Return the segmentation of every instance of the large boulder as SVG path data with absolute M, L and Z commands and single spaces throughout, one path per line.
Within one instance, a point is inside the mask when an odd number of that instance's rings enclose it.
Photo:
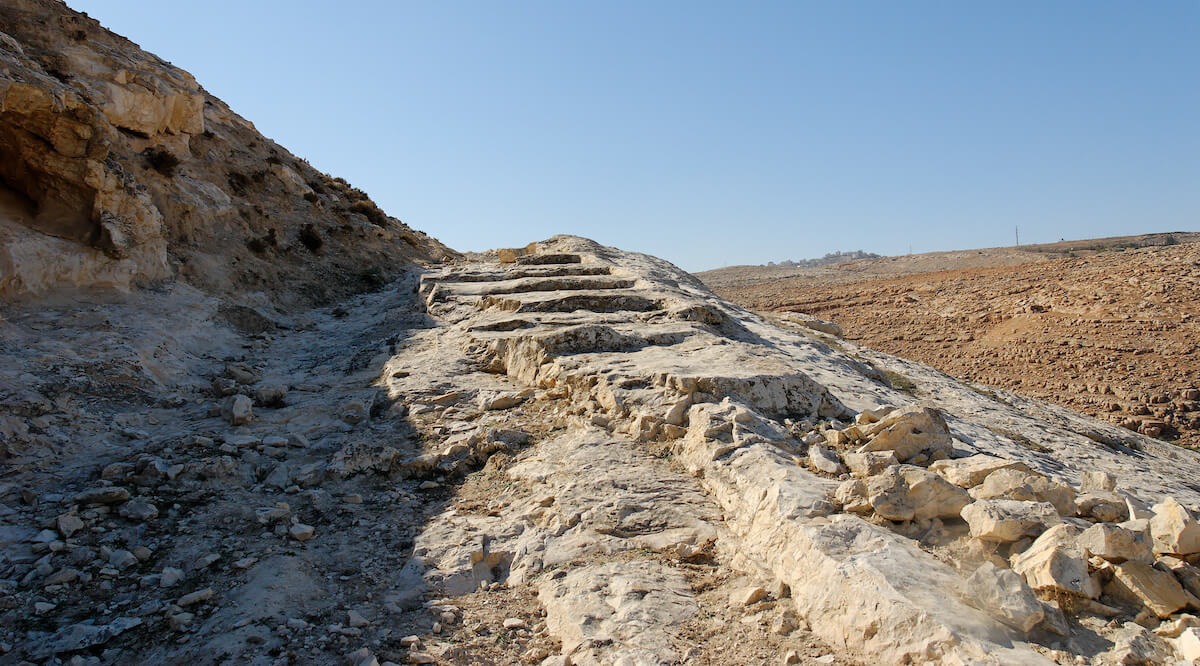
M 966 583 L 967 594 L 966 599 L 967 603 L 988 613 L 1001 622 L 1023 632 L 1028 632 L 1042 620 L 1045 613 L 1043 605 L 1035 596 L 1022 576 L 1011 570 L 998 568 L 990 562 L 985 562 L 968 579 Z
M 1119 496 L 1112 492 L 1096 491 L 1078 496 L 1075 501 L 1078 516 L 1100 522 L 1121 522 L 1130 518 L 1129 507 L 1124 498 Z
M 1031 471 L 1014 467 L 1006 467 L 995 471 L 988 475 L 981 484 L 971 489 L 970 494 L 975 499 L 1009 499 L 1027 501 L 1039 501 L 1051 503 L 1060 515 L 1071 516 L 1076 514 L 1075 492 L 1068 486 Z
M 929 469 L 939 474 L 948 481 L 963 488 L 972 488 L 984 482 L 987 477 L 994 472 L 1001 469 L 1014 469 L 1029 471 L 1028 466 L 1024 462 L 1009 460 L 986 454 L 977 454 L 969 457 L 954 459 L 946 459 L 933 462 Z
M 846 512 L 860 514 L 870 514 L 873 510 L 868 498 L 866 483 L 861 479 L 849 479 L 838 486 L 833 497 L 833 502 Z
M 893 411 L 876 423 L 859 426 L 862 436 L 871 438 L 868 443 L 859 448 L 859 452 L 892 450 L 902 463 L 924 453 L 931 458 L 948 456 L 954 447 L 945 418 L 937 409 L 916 405 L 911 405 Z
M 1052 504 L 1045 502 L 1021 501 L 1001 499 L 997 500 L 978 500 L 965 506 L 961 512 L 962 518 L 968 523 L 971 536 L 984 541 L 1013 542 L 1027 536 L 1036 536 L 1044 531 L 1047 527 L 1058 523 L 1060 519 Z
M 1155 559 L 1149 540 L 1145 534 L 1108 523 L 1098 523 L 1083 531 L 1078 540 L 1078 544 L 1087 554 L 1097 556 L 1109 561 L 1118 563 L 1130 560 L 1153 564 Z
M 832 475 L 840 475 L 846 471 L 836 451 L 830 448 L 817 445 L 809 446 L 808 455 L 810 464 L 815 470 Z
M 1026 549 L 1012 558 L 1012 570 L 1024 576 L 1029 585 L 1035 590 L 1058 592 L 1094 599 L 1100 596 L 1100 587 L 1096 580 L 1090 576 L 1086 557 L 1077 543 L 1081 530 L 1077 527 L 1064 523 L 1049 528 Z
M 906 521 L 914 518 L 916 509 L 909 496 L 909 489 L 899 466 L 889 468 L 865 481 L 867 501 L 877 515 L 888 520 L 899 521 Z
M 1154 514 L 1150 521 L 1151 532 L 1153 540 L 1153 548 L 1156 553 L 1183 555 L 1200 553 L 1200 526 L 1192 516 L 1189 511 L 1173 498 L 1168 498 L 1153 507 Z
M 1116 566 L 1111 580 L 1105 588 L 1105 592 L 1115 598 L 1144 606 L 1160 618 L 1165 618 L 1188 605 L 1190 597 L 1171 573 L 1159 570 L 1145 563 L 1130 560 Z
M 941 519 L 959 517 L 964 506 L 970 503 L 970 498 L 965 490 L 947 481 L 940 476 L 923 468 L 909 465 L 900 465 L 901 474 L 908 487 L 908 498 L 915 508 L 915 518 L 919 520 L 937 518 Z
M 878 516 L 896 521 L 959 517 L 962 508 L 971 500 L 965 490 L 951 484 L 936 474 L 920 467 L 909 465 L 897 465 L 865 480 L 866 495 L 870 505 Z
M 854 475 L 862 477 L 872 476 L 881 472 L 887 468 L 900 463 L 893 451 L 861 452 L 846 452 L 841 459 Z
M 1180 559 L 1169 556 L 1164 556 L 1157 559 L 1156 566 L 1165 571 L 1170 571 L 1189 593 L 1200 598 L 1200 569 Z

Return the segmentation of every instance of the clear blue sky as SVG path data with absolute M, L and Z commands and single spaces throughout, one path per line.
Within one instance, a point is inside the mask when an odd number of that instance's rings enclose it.
M 521 245 L 563 232 L 662 256 L 690 270 L 822 255 L 827 251 L 859 249 L 889 254 L 1012 244 L 1014 225 L 1026 242 L 1200 228 L 1200 1 L 1141 2 L 1080 0 L 743 2 L 665 1 L 386 1 L 213 0 L 185 5 L 157 0 L 68 0 L 69 4 L 184 69 L 272 138 L 318 167 L 366 190 L 387 212 L 461 250 Z

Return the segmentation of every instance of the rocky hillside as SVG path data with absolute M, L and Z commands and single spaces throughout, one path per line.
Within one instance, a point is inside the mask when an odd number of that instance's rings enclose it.
M 67 288 L 128 287 L 178 278 L 207 292 L 245 300 L 248 293 L 262 292 L 277 306 L 287 308 L 323 303 L 384 284 L 406 262 L 438 260 L 451 254 L 442 245 L 382 212 L 364 193 L 340 179 L 323 174 L 257 132 L 253 125 L 207 92 L 190 76 L 55 0 L 8 0 L 0 5 L 0 298 L 6 299 Z
M 1148 247 L 1166 247 L 1186 243 L 1200 242 L 1200 232 L 1172 232 L 1068 241 L 1053 243 L 924 253 L 871 258 L 820 266 L 733 266 L 695 273 L 707 286 L 728 297 L 739 299 L 744 295 L 734 290 L 760 286 L 764 287 L 758 293 L 765 298 L 774 284 L 782 280 L 798 280 L 779 286 L 778 295 L 783 295 L 787 286 L 842 284 L 942 271 L 1022 265 L 1064 258 L 1088 257 L 1109 252 Z M 758 307 L 756 300 L 751 306 Z
M 835 322 L 848 340 L 929 364 L 953 375 L 989 387 L 1006 389 L 1075 409 L 1128 428 L 1188 446 L 1200 446 L 1200 248 L 1200 244 L 1191 242 L 1097 253 L 1086 257 L 1060 256 L 1014 266 L 928 272 L 892 277 L 833 281 L 815 275 L 743 286 L 716 287 L 724 296 L 753 309 L 802 312 Z
M 1200 455 L 1137 432 L 1002 390 L 980 390 L 923 365 L 838 339 L 836 327 L 794 312 L 765 318 L 722 299 L 668 262 L 565 235 L 519 248 L 461 256 L 379 212 L 362 194 L 290 157 L 175 69 L 57 3 L 16 0 L 0 6 L 2 196 L 0 362 L 0 662 L 82 666 L 105 664 L 541 664 L 1153 664 L 1200 658 Z
M 344 663 L 738 664 L 747 663 L 1160 663 L 1197 653 L 1200 527 L 1191 515 L 1200 499 L 1200 456 L 1115 426 L 1005 392 L 983 393 L 930 368 L 834 340 L 794 319 L 772 323 L 716 297 L 669 263 L 567 236 L 429 271 L 414 271 L 382 290 L 284 318 L 276 331 L 246 336 L 218 317 L 214 300 L 184 287 L 138 291 L 112 304 L 33 303 L 7 307 L 0 336 L 7 458 L 0 494 L 0 628 L 7 660 L 41 663 Z

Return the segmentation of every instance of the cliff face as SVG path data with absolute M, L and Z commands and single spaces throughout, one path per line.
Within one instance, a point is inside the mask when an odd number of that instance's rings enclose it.
M 384 214 L 363 192 L 318 171 L 257 132 L 253 125 L 198 85 L 194 78 L 55 0 L 10 0 L 0 5 L 0 300 L 65 288 L 127 287 L 177 277 L 218 296 L 262 291 L 283 307 L 316 304 L 379 285 L 411 261 L 439 261 L 453 253 L 435 240 Z

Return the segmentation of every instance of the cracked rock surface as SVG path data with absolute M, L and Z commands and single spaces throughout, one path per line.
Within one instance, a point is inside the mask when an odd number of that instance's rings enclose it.
M 517 252 L 482 255 L 435 270 L 413 270 L 386 288 L 328 308 L 281 316 L 279 329 L 247 336 L 219 316 L 220 302 L 182 284 L 101 304 L 14 305 L 6 308 L 0 343 L 11 361 L 0 372 L 5 406 L 6 476 L 0 494 L 4 604 L 1 646 L 13 660 L 81 659 L 109 663 L 330 663 L 342 659 L 426 663 L 752 663 L 788 657 L 816 663 L 1071 663 L 1117 659 L 1117 650 L 1173 651 L 1176 639 L 1150 630 L 1183 622 L 1195 608 L 1196 456 L 1127 431 L 1014 396 L 1002 402 L 916 364 L 864 350 L 839 351 L 817 334 L 778 326 L 719 299 L 667 262 L 572 237 L 556 237 Z M 920 389 L 922 399 L 890 387 L 880 368 L 901 368 Z
M 466 257 L 449 252 L 272 147 L 187 76 L 54 2 L 17 0 L 0 8 L 0 183 L 0 454 L 0 662 L 42 664 L 751 664 L 1073 664 L 1162 663 L 1200 653 L 1200 471 L 1198 455 L 1111 424 L 1010 393 L 981 391 L 928 367 L 838 340 L 839 329 L 803 316 L 766 319 L 723 300 L 668 262 L 571 236 Z M 217 169 L 261 159 L 262 179 L 238 179 Z M 221 193 L 262 211 L 225 210 Z M 159 156 L 135 173 L 131 155 Z

